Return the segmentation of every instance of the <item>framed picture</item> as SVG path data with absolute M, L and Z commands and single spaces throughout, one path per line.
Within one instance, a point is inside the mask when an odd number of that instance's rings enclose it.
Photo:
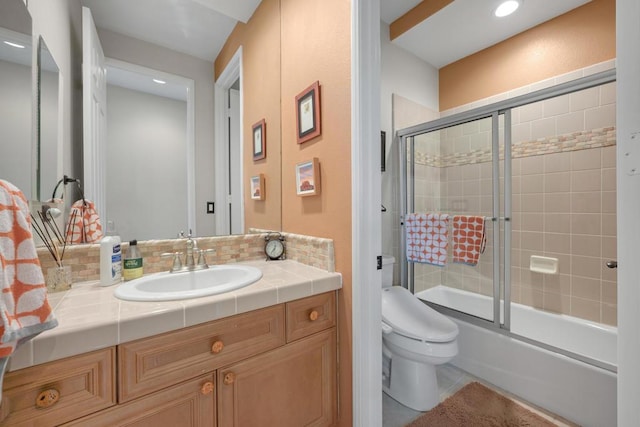
M 266 123 L 264 119 L 263 119 L 252 126 L 253 144 L 253 159 L 256 160 L 264 159 L 266 156 Z
M 312 159 L 301 163 L 296 164 L 296 191 L 298 196 L 311 196 L 320 194 L 320 175 L 319 162 L 317 158 Z
M 296 112 L 297 134 L 297 143 L 301 144 L 320 135 L 321 131 L 320 104 L 320 88 L 319 81 L 317 81 L 300 93 L 296 98 Z
M 250 182 L 250 192 L 252 200 L 265 200 L 265 186 L 264 184 L 265 180 L 263 174 L 259 174 L 251 177 Z

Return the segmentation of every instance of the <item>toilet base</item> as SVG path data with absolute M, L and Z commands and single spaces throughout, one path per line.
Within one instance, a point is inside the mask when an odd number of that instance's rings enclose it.
M 383 381 L 383 391 L 388 395 L 403 405 L 417 411 L 425 412 L 439 404 L 440 400 L 435 365 L 417 362 L 405 358 L 394 354 L 391 359 L 390 371 L 388 381 Z

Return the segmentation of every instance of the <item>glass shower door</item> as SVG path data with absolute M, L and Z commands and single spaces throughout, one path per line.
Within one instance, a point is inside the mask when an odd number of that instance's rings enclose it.
M 504 231 L 504 214 L 499 213 L 504 207 L 500 176 L 505 169 L 499 164 L 500 158 L 499 115 L 494 115 L 442 128 L 438 128 L 406 138 L 406 151 L 407 213 L 448 215 L 446 261 L 439 265 L 411 261 L 407 265 L 408 283 L 413 283 L 413 291 L 420 298 L 448 309 L 470 314 L 480 319 L 493 322 L 497 319 L 503 319 L 501 304 L 494 302 L 494 295 L 500 295 L 503 276 L 499 269 L 504 267 L 504 262 L 494 264 L 494 259 L 501 257 L 501 245 L 496 245 Z M 470 238 L 483 231 L 485 240 Z

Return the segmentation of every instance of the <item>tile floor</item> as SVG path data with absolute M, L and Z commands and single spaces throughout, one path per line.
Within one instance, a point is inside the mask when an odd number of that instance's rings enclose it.
M 477 381 L 515 400 L 526 408 L 551 421 L 561 427 L 574 427 L 575 425 L 554 415 L 541 410 L 531 405 L 521 401 L 508 393 L 488 383 L 449 364 L 445 364 L 437 367 L 436 371 L 439 387 L 440 401 L 444 400 L 459 390 L 465 385 L 473 381 Z M 422 414 L 404 406 L 383 393 L 383 427 L 403 427 L 415 419 Z

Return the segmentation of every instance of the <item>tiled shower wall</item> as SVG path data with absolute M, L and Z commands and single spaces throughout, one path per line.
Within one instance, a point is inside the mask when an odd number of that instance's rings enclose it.
M 615 116 L 615 83 L 513 109 L 512 120 L 513 149 L 512 234 L 512 301 L 542 309 L 566 314 L 607 324 L 616 325 L 616 271 L 605 268 L 605 261 L 616 259 Z M 434 211 L 475 215 L 491 216 L 492 187 L 490 119 L 485 119 L 416 138 L 416 155 L 415 176 L 417 212 Z M 449 263 L 445 268 L 415 264 L 416 292 L 440 284 L 492 295 L 492 222 L 487 223 L 488 245 L 477 267 Z M 559 274 L 547 275 L 531 272 L 528 267 L 531 255 L 547 256 L 559 259 Z

